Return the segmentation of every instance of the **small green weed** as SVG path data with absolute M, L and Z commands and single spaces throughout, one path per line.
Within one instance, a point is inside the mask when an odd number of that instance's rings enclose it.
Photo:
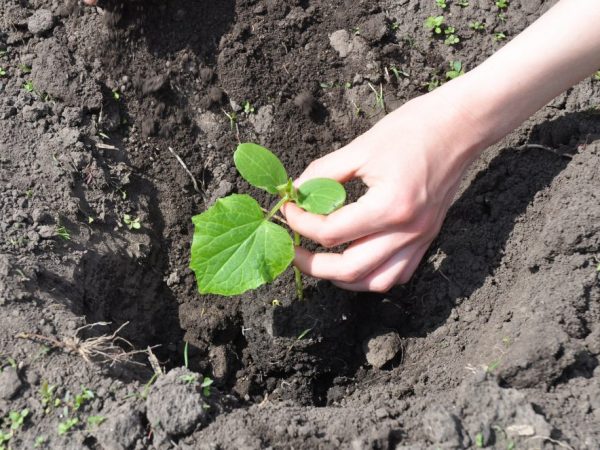
M 58 428 L 58 435 L 61 436 L 66 434 L 70 432 L 74 426 L 75 427 L 79 423 L 79 419 L 77 418 L 71 418 L 59 423 Z
M 507 19 L 505 14 L 503 13 L 499 13 L 497 16 L 498 20 L 502 23 L 506 23 Z
M 2 77 L 6 76 L 7 72 L 4 68 L 0 67 L 0 77 Z
M 253 114 L 255 113 L 255 109 L 252 104 L 248 101 L 245 101 L 243 107 L 244 113 L 247 115 Z
M 83 406 L 88 400 L 92 400 L 95 396 L 93 391 L 89 389 L 83 387 L 81 393 L 76 395 L 74 399 L 73 406 L 73 410 L 77 410 Z
M 403 77 L 407 78 L 410 76 L 409 73 L 401 69 L 394 65 L 390 65 L 392 66 L 389 66 L 389 71 L 392 72 L 397 81 L 400 81 Z
M 9 411 L 9 419 L 11 423 L 11 430 L 16 431 L 21 429 L 27 416 L 29 415 L 30 410 L 26 408 L 20 411 Z
M 495 3 L 496 7 L 501 10 L 506 9 L 508 6 L 508 0 L 496 0 Z
M 185 368 L 189 368 L 189 354 L 188 356 L 189 348 L 189 344 L 186 340 L 185 342 L 184 349 L 184 364 Z
M 237 123 L 238 119 L 237 114 L 235 111 L 228 113 L 225 111 L 223 111 L 223 112 L 228 119 L 230 123 L 230 127 L 232 131 L 237 128 Z
M 138 217 L 134 218 L 129 214 L 123 214 L 123 223 L 125 223 L 130 230 L 138 230 L 142 228 L 142 224 L 140 222 L 140 218 Z
M 489 373 L 493 373 L 500 365 L 501 361 L 500 360 L 496 360 L 494 361 L 493 361 L 485 367 L 485 372 Z
M 55 402 L 54 393 L 56 386 L 50 384 L 44 380 L 41 385 L 40 389 L 41 401 L 42 405 L 46 408 L 53 407 Z
M 596 81 L 600 81 L 600 70 L 598 70 L 598 71 L 594 73 L 593 78 Z
M 383 91 L 382 87 L 381 83 L 378 91 L 370 82 L 368 84 L 369 88 L 373 91 L 375 98 L 375 106 L 379 108 L 384 111 L 386 109 Z
M 446 0 L 435 0 L 436 3 L 438 7 L 440 7 L 442 9 L 446 9 L 447 7 L 447 5 Z
M 3 432 L 5 431 L 0 430 L 0 450 L 5 450 L 6 448 L 5 444 L 8 443 L 13 436 L 12 433 L 8 432 Z
M 204 377 L 204 378 L 200 387 L 201 387 L 203 391 L 203 395 L 206 397 L 210 397 L 211 393 L 211 386 L 214 382 L 211 378 L 207 377 Z
M 483 448 L 484 446 L 484 437 L 482 433 L 477 433 L 475 437 L 475 443 L 478 448 Z
M 458 44 L 460 42 L 460 38 L 455 34 L 455 28 L 453 27 L 448 27 L 444 30 L 444 35 L 445 33 L 446 37 L 444 41 L 445 44 L 450 46 Z
M 193 373 L 189 373 L 191 374 L 182 375 L 180 378 L 180 380 L 188 384 L 193 384 L 197 382 L 198 380 L 198 375 Z
M 481 31 L 485 30 L 485 24 L 481 22 L 478 21 L 474 21 L 469 24 L 469 28 L 476 31 Z
M 456 4 L 461 7 L 468 7 L 469 5 L 469 1 L 467 0 L 457 0 Z
M 17 363 L 15 359 L 9 356 L 7 357 L 6 358 L 6 363 L 12 368 L 16 370 L 17 368 Z M 2 368 L 4 364 L 0 364 L 0 373 L 2 370 Z
M 35 438 L 34 444 L 34 448 L 39 448 L 41 447 L 46 443 L 47 439 L 45 436 L 40 435 Z
M 494 34 L 494 40 L 498 42 L 506 40 L 506 34 L 502 32 L 497 32 L 495 33 Z
M 71 236 L 69 231 L 66 227 L 61 225 L 56 230 L 56 235 L 60 237 L 65 240 L 71 240 Z
M 391 31 L 397 31 L 399 29 L 400 25 L 395 19 L 392 23 L 391 21 L 390 27 L 389 25 Z
M 123 217 L 123 221 L 127 226 L 129 230 L 139 230 L 141 227 L 140 217 L 133 218 L 132 216 L 128 214 L 124 214 Z
M 117 90 L 116 89 L 112 91 L 112 96 L 114 100 L 119 101 L 121 98 L 121 93 Z
M 96 415 L 92 415 L 87 418 L 87 423 L 89 427 L 96 427 L 103 423 L 106 419 L 104 416 Z
M 32 80 L 27 80 L 23 85 L 23 89 L 28 92 L 32 94 L 35 90 L 35 88 Z
M 464 70 L 463 65 L 461 61 L 453 61 L 451 62 L 450 63 L 450 70 L 446 72 L 446 78 L 449 80 L 454 79 L 464 74 Z
M 436 74 L 432 74 L 428 82 L 426 83 L 425 84 L 425 88 L 426 86 L 428 92 L 430 92 L 434 90 L 440 86 L 441 84 L 440 78 Z
M 31 73 L 32 69 L 31 67 L 24 64 L 17 65 L 20 70 L 22 74 L 27 74 Z
M 296 340 L 299 341 L 301 340 L 308 335 L 308 334 L 312 329 L 313 328 L 309 328 L 302 331 L 302 332 L 297 338 Z
M 431 31 L 435 34 L 442 34 L 444 21 L 444 16 L 430 16 L 425 20 L 424 25 L 425 28 Z

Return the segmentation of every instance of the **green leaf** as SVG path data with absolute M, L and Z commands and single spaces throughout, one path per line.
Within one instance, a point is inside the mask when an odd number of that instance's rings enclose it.
M 201 294 L 209 293 L 225 295 L 236 295 L 255 288 L 273 280 L 291 264 L 294 256 L 293 242 L 288 232 L 282 227 L 267 220 L 260 206 L 251 196 L 234 194 L 219 200 L 208 210 L 192 218 L 195 228 L 192 246 L 190 267 L 195 273 L 199 290 Z
M 302 208 L 312 213 L 319 214 L 328 214 L 339 208 L 344 202 L 346 198 L 346 193 L 344 187 L 338 182 L 332 179 L 324 178 L 315 178 L 304 183 L 299 187 L 297 204 Z
M 272 194 L 278 194 L 277 187 L 287 182 L 288 178 L 287 172 L 277 156 L 267 149 L 254 143 L 244 143 L 239 144 L 234 154 L 234 161 L 237 169 L 244 179 L 254 186 L 262 189 Z

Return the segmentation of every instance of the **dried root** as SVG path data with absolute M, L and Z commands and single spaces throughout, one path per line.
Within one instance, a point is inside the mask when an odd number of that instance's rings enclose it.
M 148 350 L 125 350 L 124 347 L 133 348 L 133 345 L 127 340 L 117 335 L 130 322 L 126 322 L 117 329 L 110 335 L 104 335 L 85 339 L 79 338 L 79 333 L 84 330 L 99 326 L 106 326 L 110 324 L 109 322 L 98 322 L 91 324 L 85 325 L 75 330 L 72 336 L 66 336 L 60 340 L 42 335 L 26 333 L 20 333 L 16 335 L 17 338 L 26 339 L 43 343 L 52 347 L 61 349 L 66 352 L 78 355 L 88 363 L 93 362 L 103 364 L 107 363 L 111 366 L 122 363 L 143 364 L 133 360 L 133 356 L 139 354 L 148 354 Z

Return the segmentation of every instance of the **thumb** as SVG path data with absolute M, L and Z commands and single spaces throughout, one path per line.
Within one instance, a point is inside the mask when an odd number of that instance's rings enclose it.
M 362 153 L 357 151 L 359 146 L 353 142 L 342 148 L 326 155 L 310 163 L 294 184 L 298 186 L 311 179 L 318 178 L 331 178 L 339 182 L 343 183 L 356 177 L 356 173 L 363 163 L 365 159 L 365 152 Z

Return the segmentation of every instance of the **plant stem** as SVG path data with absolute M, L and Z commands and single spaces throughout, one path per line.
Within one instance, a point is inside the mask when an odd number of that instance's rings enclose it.
M 303 288 L 302 275 L 299 269 L 294 265 L 295 280 L 297 297 L 302 301 L 304 297 L 303 292 Z M 294 231 L 294 245 L 297 246 L 301 245 L 300 238 L 300 234 Z
M 270 220 L 279 210 L 288 200 L 289 202 L 289 196 L 285 194 L 271 210 L 268 214 L 266 218 L 266 220 Z
M 294 267 L 296 290 L 297 297 L 302 301 L 304 297 L 303 292 L 303 288 L 302 275 L 298 268 L 295 265 Z M 265 220 L 270 220 L 281 208 L 286 202 L 290 201 L 290 196 L 287 192 L 268 213 Z M 300 238 L 301 240 L 300 234 L 294 231 L 294 245 L 297 246 L 301 245 Z

